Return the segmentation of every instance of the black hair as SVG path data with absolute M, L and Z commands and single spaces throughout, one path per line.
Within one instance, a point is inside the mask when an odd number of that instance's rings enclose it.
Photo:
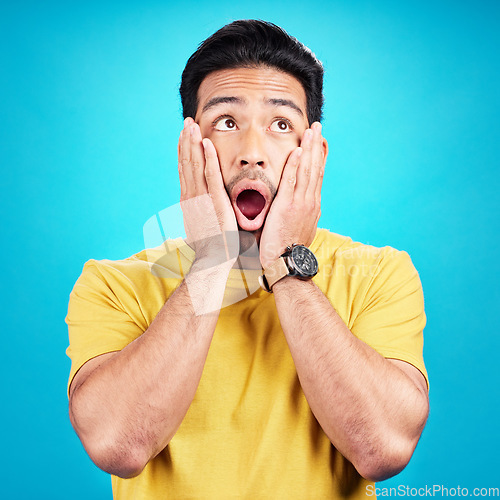
M 309 49 L 296 39 L 274 24 L 260 20 L 237 20 L 223 27 L 201 43 L 195 53 L 189 58 L 182 75 L 180 91 L 184 119 L 189 116 L 194 118 L 198 105 L 198 90 L 203 80 L 209 73 L 220 70 L 244 67 L 269 66 L 283 71 L 298 79 L 303 87 L 306 95 L 307 117 L 310 124 L 321 120 L 323 103 L 323 67 L 321 63 Z

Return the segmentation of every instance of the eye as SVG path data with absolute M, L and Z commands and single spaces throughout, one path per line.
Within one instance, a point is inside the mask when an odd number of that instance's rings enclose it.
M 215 130 L 224 131 L 236 130 L 236 124 L 234 120 L 232 118 L 228 117 L 220 117 L 214 121 L 214 125 Z
M 271 124 L 270 129 L 270 131 L 283 133 L 290 132 L 293 128 L 290 122 L 286 119 L 281 118 L 276 120 Z

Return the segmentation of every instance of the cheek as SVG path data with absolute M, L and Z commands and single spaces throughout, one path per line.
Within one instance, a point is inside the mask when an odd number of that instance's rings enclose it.
M 282 139 L 271 144 L 269 149 L 270 153 L 270 162 L 275 179 L 276 184 L 280 182 L 282 172 L 290 154 L 294 149 L 300 145 L 299 141 L 295 137 L 291 137 L 288 139 Z
M 235 159 L 237 155 L 237 149 L 235 146 L 235 141 L 231 141 L 227 136 L 225 137 L 217 134 L 203 136 L 209 138 L 213 143 L 217 153 L 222 174 L 224 182 L 227 183 L 228 181 L 234 174 L 231 169 L 235 163 Z

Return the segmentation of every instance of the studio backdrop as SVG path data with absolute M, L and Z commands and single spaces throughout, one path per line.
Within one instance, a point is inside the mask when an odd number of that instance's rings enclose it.
M 410 465 L 399 475 L 376 486 L 382 488 L 423 488 L 486 488 L 499 486 L 497 449 L 500 443 L 498 422 L 499 282 L 498 262 L 499 178 L 499 3 L 494 1 L 321 1 L 183 2 L 153 1 L 3 2 L 0 8 L 0 159 L 2 178 L 2 301 L 3 332 L 1 372 L 2 499 L 111 499 L 110 477 L 92 464 L 69 423 L 66 387 L 70 363 L 64 352 L 69 342 L 65 322 L 69 294 L 87 259 L 121 259 L 144 249 L 144 225 L 153 215 L 178 202 L 177 143 L 182 121 L 178 89 L 184 64 L 200 42 L 224 24 L 239 18 L 256 18 L 275 22 L 312 49 L 325 66 L 325 103 L 323 131 L 330 147 L 323 188 L 321 227 L 378 247 L 387 245 L 409 252 L 423 285 L 427 318 L 424 353 L 430 380 L 430 417 Z

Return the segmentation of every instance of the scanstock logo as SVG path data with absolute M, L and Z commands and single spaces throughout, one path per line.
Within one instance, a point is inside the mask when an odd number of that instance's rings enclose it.
M 193 300 L 196 315 L 213 312 L 243 300 L 255 292 L 260 288 L 258 278 L 262 271 L 257 242 L 251 233 L 235 231 L 221 231 L 217 224 L 210 223 L 217 219 L 212 202 L 207 194 L 167 207 L 148 219 L 143 226 L 143 235 L 147 260 L 150 264 L 151 273 L 160 278 L 180 281 L 185 279 L 192 298 L 194 299 L 194 285 L 196 280 L 203 279 L 204 272 L 222 265 L 230 260 L 236 259 L 229 276 L 221 304 L 198 304 Z M 201 209 L 207 223 L 204 227 L 204 232 L 199 239 L 194 242 L 187 241 L 182 208 L 187 209 Z M 194 256 L 193 248 L 199 244 L 209 244 L 218 246 L 221 250 L 212 257 L 203 261 L 204 268 L 188 275 Z

